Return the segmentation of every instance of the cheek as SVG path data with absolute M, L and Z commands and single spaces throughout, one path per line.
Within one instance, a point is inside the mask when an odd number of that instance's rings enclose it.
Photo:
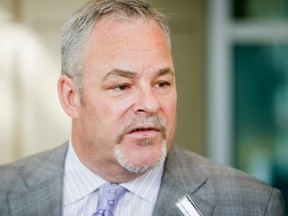
M 129 115 L 127 115 L 132 109 L 134 102 L 135 104 L 135 99 L 134 99 L 131 97 L 125 97 L 127 98 L 114 99 L 110 99 L 103 109 L 104 109 L 105 113 L 104 115 L 108 117 L 109 115 L 112 119 L 113 117 L 115 121 L 122 121 L 129 120 Z
M 174 123 L 172 122 L 176 121 L 176 117 L 177 101 L 176 96 L 172 95 L 174 96 L 169 97 L 171 98 L 163 99 L 162 101 L 166 102 L 162 104 L 162 108 L 166 116 L 166 117 L 169 122 L 169 124 Z
M 129 120 L 126 114 L 129 109 L 125 100 L 121 101 L 122 102 L 111 100 L 107 100 L 109 101 L 104 101 L 102 106 L 100 107 L 101 111 L 99 110 L 95 112 L 99 113 L 97 115 L 99 119 L 101 119 L 102 126 L 105 127 L 105 131 L 110 131 L 110 136 L 114 136 L 118 135 L 121 131 L 121 129 L 120 129 L 125 122 L 125 117 L 127 118 L 126 120 Z
M 171 112 L 169 114 L 168 120 L 167 133 L 170 133 L 166 135 L 169 137 L 168 138 L 172 139 L 173 138 L 176 127 L 177 119 L 176 110 L 171 110 Z
M 165 100 L 168 102 L 164 104 L 163 105 L 163 110 L 165 117 L 166 122 L 167 120 L 167 137 L 168 141 L 170 141 L 174 138 L 175 128 L 176 130 L 177 116 L 177 111 L 176 113 L 177 107 L 177 102 L 176 97 L 174 100 L 172 96 L 169 100 Z

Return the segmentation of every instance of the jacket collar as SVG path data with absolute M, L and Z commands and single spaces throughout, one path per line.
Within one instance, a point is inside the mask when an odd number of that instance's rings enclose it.
M 210 203 L 207 200 L 206 196 L 210 187 L 206 186 L 207 177 L 203 174 L 202 170 L 198 164 L 199 164 L 193 156 L 191 158 L 191 153 L 184 152 L 184 151 L 172 146 L 165 163 L 165 166 L 161 184 L 158 196 L 153 215 L 163 215 L 170 216 L 180 215 L 175 205 L 179 198 L 187 194 L 191 197 L 194 202 L 203 215 L 208 216 L 212 215 L 215 208 L 214 202 Z

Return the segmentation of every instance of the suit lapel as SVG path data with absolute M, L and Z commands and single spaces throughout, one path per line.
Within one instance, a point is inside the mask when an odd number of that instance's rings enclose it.
M 173 146 L 167 158 L 160 188 L 157 200 L 153 214 L 153 216 L 165 215 L 166 216 L 173 216 L 180 215 L 175 205 L 179 198 L 187 194 L 190 196 L 202 213 L 203 215 L 208 216 L 212 215 L 216 205 L 210 203 L 205 199 L 206 197 L 207 189 L 205 185 L 206 181 L 206 176 L 202 172 L 200 168 L 194 163 L 191 164 L 191 158 L 185 154 L 179 154 L 178 150 Z
M 53 151 L 45 153 L 41 156 L 33 158 L 36 160 L 32 159 L 33 163 L 27 165 L 30 167 L 32 166 L 31 171 L 29 167 L 28 170 L 24 170 L 20 178 L 16 180 L 18 185 L 10 191 L 8 195 L 8 203 L 11 215 L 20 215 L 25 216 L 31 215 L 35 216 L 46 215 L 62 215 L 62 205 L 63 183 L 64 168 L 65 156 L 67 149 L 67 144 L 65 144 Z

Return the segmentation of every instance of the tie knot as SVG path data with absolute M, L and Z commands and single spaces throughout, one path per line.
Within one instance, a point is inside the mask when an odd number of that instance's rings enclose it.
M 106 183 L 100 187 L 99 188 L 99 198 L 97 210 L 95 215 L 113 215 L 113 211 L 120 198 L 123 196 L 126 191 L 126 189 L 120 185 L 115 183 Z

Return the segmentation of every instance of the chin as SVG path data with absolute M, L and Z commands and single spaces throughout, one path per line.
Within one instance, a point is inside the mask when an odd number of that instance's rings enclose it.
M 119 164 L 130 173 L 141 174 L 147 173 L 148 172 L 158 166 L 164 163 L 167 153 L 167 147 L 166 140 L 163 139 L 160 146 L 159 144 L 157 149 L 153 149 L 158 146 L 156 146 L 150 145 L 152 146 L 142 146 L 138 149 L 124 149 L 122 145 L 123 144 L 117 144 L 115 147 L 114 151 L 114 155 Z

